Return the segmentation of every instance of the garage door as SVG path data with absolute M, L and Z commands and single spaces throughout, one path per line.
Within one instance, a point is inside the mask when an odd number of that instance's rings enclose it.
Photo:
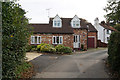
M 88 48 L 94 48 L 95 39 L 93 38 L 88 38 Z

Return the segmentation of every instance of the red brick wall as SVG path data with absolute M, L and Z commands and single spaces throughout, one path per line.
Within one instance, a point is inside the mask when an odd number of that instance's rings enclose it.
M 34 36 L 41 36 L 41 43 L 53 44 L 52 43 L 52 37 L 55 36 L 63 36 L 63 44 L 66 46 L 73 48 L 73 38 L 74 40 L 73 34 L 34 34 Z M 29 43 L 30 45 L 30 42 Z
M 74 29 L 73 32 L 74 30 L 74 34 L 34 34 L 34 36 L 41 36 L 41 43 L 53 44 L 52 43 L 52 37 L 55 36 L 63 36 L 63 44 L 66 46 L 73 48 L 74 36 L 75 35 L 80 35 L 80 43 L 83 44 L 85 49 L 87 49 L 87 30 L 85 29 L 80 30 L 82 29 Z M 30 40 L 29 43 L 30 45 Z
M 85 49 L 87 49 L 87 32 L 89 32 L 85 29 L 74 29 L 73 32 L 74 30 L 74 35 L 80 35 L 80 44 L 83 44 Z
M 97 32 L 88 32 L 88 37 L 94 37 L 95 39 L 95 48 L 97 48 Z

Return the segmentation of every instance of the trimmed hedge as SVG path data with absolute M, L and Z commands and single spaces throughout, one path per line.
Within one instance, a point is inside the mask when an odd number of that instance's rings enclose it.
M 108 61 L 110 65 L 113 70 L 119 72 L 120 74 L 120 32 L 115 32 L 111 34 L 110 39 L 108 45 L 108 53 L 109 57 L 108 55 Z

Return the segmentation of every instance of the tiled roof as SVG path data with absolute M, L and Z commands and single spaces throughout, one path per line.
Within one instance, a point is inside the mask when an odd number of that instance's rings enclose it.
M 61 18 L 62 20 L 62 27 L 60 28 L 54 28 L 52 24 L 53 18 L 50 18 L 49 24 L 28 24 L 31 25 L 33 28 L 33 32 L 36 33 L 62 33 L 63 34 L 64 33 L 69 34 L 73 34 L 73 29 L 75 29 L 71 27 L 71 23 L 70 23 L 72 19 L 73 18 Z M 97 31 L 92 24 L 89 24 L 84 21 L 85 20 L 80 19 L 80 26 L 82 27 L 76 29 L 89 29 L 89 31 Z M 89 28 L 87 28 L 87 25 L 89 25 Z
M 100 23 L 100 25 L 104 27 L 106 29 L 113 30 L 111 31 L 116 31 L 116 29 L 114 29 L 114 28 L 110 26 L 105 23 Z

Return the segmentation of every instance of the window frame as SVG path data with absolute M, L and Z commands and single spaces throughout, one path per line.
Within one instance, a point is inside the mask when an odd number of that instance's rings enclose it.
M 53 27 L 59 28 L 62 27 L 62 21 L 60 20 L 53 20 Z
M 53 36 L 53 38 L 52 38 L 52 44 L 63 44 L 63 36 Z M 59 37 L 59 41 L 57 41 L 57 37 Z M 54 41 L 56 41 L 54 42 Z M 55 39 L 55 40 L 54 40 Z
M 108 29 L 107 30 L 107 34 L 109 34 L 110 33 Z
M 32 34 L 31 39 L 31 44 L 41 44 L 41 36 L 33 36 Z M 35 40 L 35 37 L 37 37 L 37 40 Z M 34 42 L 37 41 L 36 43 Z
M 73 20 L 72 23 L 72 27 L 75 28 L 80 28 L 80 21 L 78 20 Z

